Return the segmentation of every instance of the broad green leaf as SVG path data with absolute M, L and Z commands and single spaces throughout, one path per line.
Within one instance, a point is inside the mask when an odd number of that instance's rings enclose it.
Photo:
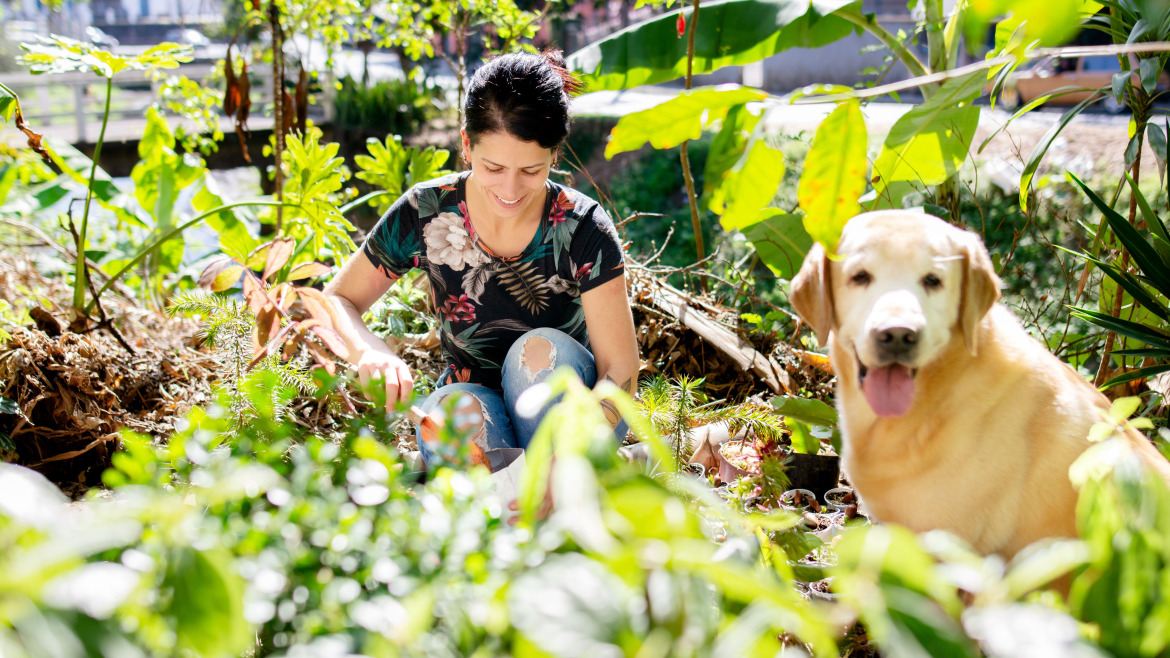
M 760 259 L 778 278 L 790 280 L 798 270 L 813 243 L 812 239 L 804 228 L 801 216 L 784 212 L 777 209 L 768 209 L 765 213 L 765 218 L 741 230 L 746 238 L 751 241 Z
M 966 159 L 978 124 L 979 108 L 970 105 L 959 107 L 959 103 L 967 103 L 979 95 L 987 79 L 985 72 L 980 71 L 947 81 L 931 98 L 904 115 L 894 124 L 873 167 L 873 185 L 879 196 L 894 182 L 901 181 L 919 182 L 925 185 L 938 185 L 955 174 Z M 889 201 L 897 208 L 900 204 L 900 197 Z
M 246 223 L 240 220 L 232 209 L 210 215 L 206 219 L 207 226 L 216 232 L 222 250 L 243 262 L 248 254 L 256 247 L 258 241 L 249 231 Z M 209 175 L 202 177 L 202 184 L 192 199 L 192 207 L 197 214 L 202 214 L 225 205 L 219 193 L 215 179 Z
M 820 444 L 820 440 L 813 435 L 809 426 L 805 423 L 789 418 L 786 424 L 790 431 L 790 439 L 793 451 L 799 454 L 815 455 L 819 450 Z
M 865 190 L 867 162 L 866 154 L 867 142 L 866 127 L 857 101 L 852 100 L 840 104 L 818 128 L 805 162 L 798 190 L 798 200 L 804 212 L 804 226 L 811 237 L 823 245 L 830 253 L 834 251 L 842 229 L 847 221 L 861 211 L 858 199 Z
M 1100 9 L 1103 4 L 1094 0 L 1049 0 L 1043 3 L 1032 0 L 975 0 L 969 4 L 966 29 L 967 44 L 981 43 L 987 24 L 1001 16 L 1010 15 L 1000 23 L 1006 23 L 1014 28 L 1022 27 L 1021 42 L 1028 44 L 1038 42 L 1043 46 L 1063 46 L 1079 29 L 1081 23 Z
M 720 212 L 725 204 L 723 179 L 725 175 L 741 158 L 752 133 L 765 112 L 751 112 L 745 104 L 730 108 L 718 132 L 712 142 L 707 158 L 703 178 L 704 182 L 703 195 L 711 212 Z
M 721 222 L 725 230 L 744 229 L 758 222 L 768 214 L 770 204 L 784 176 L 785 164 L 783 153 L 767 144 L 764 139 L 758 139 L 736 165 L 726 173 L 722 184 L 723 192 L 719 195 L 727 201 L 725 208 L 719 208 L 717 212 L 722 215 Z
M 740 65 L 761 60 L 789 48 L 815 48 L 835 41 L 858 30 L 852 23 L 836 14 L 848 12 L 860 16 L 861 2 L 841 0 L 726 0 L 703 4 L 697 25 L 693 70 L 695 74 L 709 73 L 725 66 Z M 580 73 L 589 91 L 624 89 L 676 79 L 686 74 L 687 40 L 678 38 L 676 32 L 677 12 L 671 12 L 632 26 L 578 51 L 566 59 L 568 67 Z M 689 25 L 690 9 L 682 9 Z
M 772 399 L 772 404 L 777 414 L 809 424 L 830 427 L 836 426 L 838 422 L 838 415 L 836 409 L 822 401 L 810 398 L 804 398 L 789 396 L 777 396 Z
M 223 655 L 239 655 L 253 644 L 254 639 L 243 616 L 243 583 L 231 566 L 231 556 L 223 549 L 212 549 L 201 551 L 189 548 L 178 548 L 169 556 L 163 587 L 170 595 L 162 598 L 170 602 L 164 613 L 174 624 L 178 650 L 204 656 Z
M 647 141 L 656 149 L 672 148 L 679 145 L 684 141 L 700 138 L 703 129 L 726 116 L 730 109 L 748 102 L 764 100 L 768 95 L 762 91 L 731 84 L 690 90 L 652 108 L 623 116 L 611 131 L 610 138 L 605 150 L 605 157 L 609 159 L 620 153 L 640 149 Z

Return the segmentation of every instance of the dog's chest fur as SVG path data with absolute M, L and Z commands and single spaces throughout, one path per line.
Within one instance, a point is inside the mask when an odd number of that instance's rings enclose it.
M 1067 468 L 1088 444 L 1085 440 L 1069 439 L 1037 444 L 1029 434 L 1051 433 L 1063 437 L 1085 437 L 1092 422 L 1093 396 L 1073 395 L 1077 399 L 1061 400 L 1061 383 L 1053 379 L 1075 374 L 1029 337 L 1005 308 L 997 306 L 984 319 L 977 356 L 970 355 L 956 337 L 937 359 L 918 371 L 914 402 L 908 414 L 897 418 L 875 417 L 860 390 L 855 360 L 845 345 L 833 340 L 832 355 L 839 376 L 837 396 L 844 440 L 843 466 L 870 514 L 878 520 L 902 524 L 914 530 L 947 529 L 970 541 L 979 552 L 1012 554 L 1032 539 L 1053 534 L 1072 535 L 1075 530 Z M 1054 517 L 1044 522 L 1031 512 L 1038 506 Z M 1060 491 L 1044 491 L 1045 486 L 1064 488 Z M 1026 525 L 1039 523 L 1034 534 Z

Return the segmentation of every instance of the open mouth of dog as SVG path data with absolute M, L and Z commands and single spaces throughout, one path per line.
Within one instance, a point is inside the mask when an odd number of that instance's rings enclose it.
M 912 405 L 915 391 L 914 380 L 918 370 L 897 362 L 877 367 L 867 367 L 858 357 L 859 377 L 862 391 L 868 403 L 875 414 L 881 417 L 898 417 L 907 413 Z

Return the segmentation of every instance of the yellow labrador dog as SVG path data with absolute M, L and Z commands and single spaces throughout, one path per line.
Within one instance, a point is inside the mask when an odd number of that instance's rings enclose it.
M 838 244 L 839 260 L 828 258 L 818 245 L 812 249 L 792 283 L 791 302 L 823 344 L 828 340 L 832 363 L 838 378 L 836 399 L 843 437 L 843 465 L 864 505 L 876 519 L 905 525 L 913 530 L 946 529 L 969 541 L 979 552 L 1011 556 L 1036 539 L 1075 535 L 1076 494 L 1068 476 L 1069 465 L 1088 447 L 1087 434 L 1110 404 L 1103 395 L 1033 338 L 998 300 L 1000 282 L 979 236 L 921 212 L 896 210 L 865 213 L 848 222 Z M 1170 481 L 1170 464 L 1135 430 L 1131 441 L 1145 459 Z

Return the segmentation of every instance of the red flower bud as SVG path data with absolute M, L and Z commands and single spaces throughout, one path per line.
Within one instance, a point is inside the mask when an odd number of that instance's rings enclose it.
M 676 28 L 678 37 L 681 38 L 685 34 L 686 30 L 686 21 L 684 16 L 681 10 L 677 17 Z

